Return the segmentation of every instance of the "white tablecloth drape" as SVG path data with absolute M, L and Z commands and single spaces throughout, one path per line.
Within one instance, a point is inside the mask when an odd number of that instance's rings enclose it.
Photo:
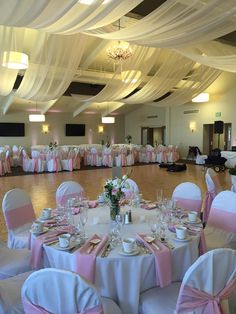
M 119 254 L 120 247 L 112 250 L 108 257 L 103 258 L 98 256 L 96 260 L 96 266 L 95 285 L 102 296 L 110 297 L 116 301 L 121 308 L 123 313 L 128 314 L 133 314 L 138 313 L 139 294 L 145 290 L 156 286 L 155 265 L 154 256 L 149 254 L 140 254 L 136 256 L 124 256 Z M 176 247 L 172 251 L 172 281 L 178 281 L 182 279 L 186 271 L 190 266 L 198 257 L 198 251 L 199 237 L 191 237 L 191 241 L 187 242 L 178 242 L 174 240 L 175 234 L 169 231 L 169 241 Z M 94 234 L 103 235 L 109 233 L 113 225 L 109 223 L 109 208 L 105 206 L 92 209 L 89 209 L 89 218 L 86 227 L 86 231 L 89 237 Z M 71 253 L 63 251 L 57 250 L 52 246 L 48 246 L 44 245 L 44 267 L 54 267 L 63 269 L 74 270 L 74 266 L 76 262 L 75 253 Z M 155 210 L 149 211 L 140 208 L 132 209 L 133 223 L 128 225 L 124 225 L 122 232 L 123 237 L 130 236 L 135 237 L 135 233 L 151 233 L 146 222 L 148 216 L 156 214 Z

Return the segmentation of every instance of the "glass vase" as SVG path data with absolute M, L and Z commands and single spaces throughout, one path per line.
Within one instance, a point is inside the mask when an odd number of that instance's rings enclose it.
M 120 212 L 120 209 L 119 200 L 114 200 L 116 201 L 111 201 L 110 204 L 110 217 L 112 221 L 115 221 L 116 219 L 116 214 L 117 216 Z

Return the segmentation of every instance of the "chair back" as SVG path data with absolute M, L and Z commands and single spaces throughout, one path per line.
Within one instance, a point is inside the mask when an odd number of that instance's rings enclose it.
M 177 202 L 178 205 L 187 210 L 199 212 L 201 211 L 202 201 L 201 191 L 199 187 L 194 183 L 190 182 L 186 182 L 179 184 L 174 190 L 172 196 L 172 200 L 176 202 Z
M 181 285 L 176 308 L 177 313 L 186 313 L 197 314 L 204 313 L 213 314 L 228 313 L 228 304 L 227 299 L 236 291 L 236 251 L 234 250 L 221 248 L 221 249 L 212 250 L 199 257 L 197 261 L 189 268 L 184 277 Z M 224 307 L 224 312 L 220 310 Z
M 78 183 L 74 181 L 66 181 L 62 183 L 61 184 L 57 189 L 56 194 L 56 204 L 59 205 L 65 205 L 68 199 L 71 198 L 78 197 L 82 196 L 82 195 L 84 191 L 83 187 Z
M 32 203 L 29 196 L 28 195 L 24 190 L 17 188 L 16 188 L 9 191 L 5 194 L 3 198 L 2 205 L 3 212 L 6 222 L 8 229 L 16 229 L 26 224 L 31 223 L 35 220 L 35 214 L 34 212 Z
M 45 268 L 31 274 L 24 283 L 21 291 L 23 307 L 26 314 L 55 313 L 59 314 L 70 313 L 103 314 L 101 299 L 94 287 L 83 279 L 77 274 L 69 271 L 51 268 Z

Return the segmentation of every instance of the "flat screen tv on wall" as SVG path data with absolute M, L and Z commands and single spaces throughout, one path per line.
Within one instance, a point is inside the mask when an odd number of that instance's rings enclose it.
M 0 137 L 24 137 L 25 135 L 25 124 L 23 123 L 0 123 Z
M 85 124 L 66 124 L 66 136 L 85 136 Z

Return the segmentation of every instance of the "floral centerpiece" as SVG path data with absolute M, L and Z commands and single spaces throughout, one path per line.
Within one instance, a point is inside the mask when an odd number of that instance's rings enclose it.
M 128 135 L 125 137 L 125 141 L 126 140 L 128 144 L 131 144 L 132 138 L 132 136 L 130 135 Z
M 110 208 L 110 214 L 111 220 L 115 221 L 116 215 L 118 215 L 120 211 L 120 200 L 124 197 L 124 193 L 122 190 L 123 188 L 127 188 L 127 184 L 126 181 L 129 175 L 125 175 L 121 178 L 123 179 L 116 178 L 112 180 L 111 179 L 107 180 L 104 187 L 105 193 L 105 197 L 109 204 Z

